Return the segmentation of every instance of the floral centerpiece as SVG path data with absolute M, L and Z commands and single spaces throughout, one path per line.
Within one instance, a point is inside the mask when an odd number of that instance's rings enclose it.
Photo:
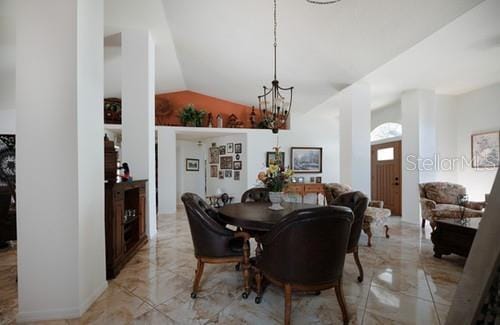
M 284 169 L 279 167 L 283 164 L 280 160 L 279 148 L 276 146 L 275 151 L 276 151 L 275 160 L 270 162 L 268 167 L 265 172 L 260 172 L 258 175 L 258 179 L 268 188 L 270 192 L 269 194 L 272 205 L 269 209 L 276 210 L 282 210 L 283 208 L 280 203 L 281 203 L 283 195 L 283 190 L 289 179 L 293 174 L 292 170 L 288 168 Z

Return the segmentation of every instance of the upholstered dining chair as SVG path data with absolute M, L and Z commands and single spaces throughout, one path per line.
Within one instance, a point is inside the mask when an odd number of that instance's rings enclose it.
M 341 194 L 333 201 L 333 205 L 338 206 L 342 206 L 350 208 L 353 211 L 354 219 L 351 229 L 347 251 L 347 253 L 353 253 L 354 259 L 359 271 L 358 281 L 362 282 L 364 278 L 364 272 L 359 258 L 358 249 L 358 244 L 363 224 L 363 221 L 368 204 L 368 199 L 361 191 L 357 191 L 353 192 L 348 192 Z
M 257 187 L 249 189 L 242 194 L 241 201 L 242 203 L 253 202 L 270 202 L 269 195 L 269 190 L 266 188 Z
M 256 303 L 260 303 L 262 295 L 262 282 L 263 276 L 272 283 L 284 288 L 285 294 L 285 324 L 290 324 L 291 318 L 291 299 L 292 291 L 317 292 L 335 287 L 336 296 L 342 312 L 343 322 L 348 322 L 349 318 L 342 289 L 342 276 L 353 216 L 352 212 L 349 208 L 329 206 L 295 211 L 278 223 L 267 233 L 259 238 L 263 246 L 263 251 L 256 259 L 256 282 L 257 292 Z
M 213 211 L 203 199 L 194 193 L 184 193 L 181 198 L 185 207 L 191 232 L 195 256 L 197 260 L 197 264 L 191 297 L 195 299 L 200 288 L 200 282 L 203 272 L 205 264 L 241 263 L 243 266 L 244 287 L 243 298 L 247 298 L 250 290 L 249 277 L 249 258 L 250 250 L 248 244 L 251 235 L 244 232 L 238 231 L 236 232 L 226 228 L 209 215 Z

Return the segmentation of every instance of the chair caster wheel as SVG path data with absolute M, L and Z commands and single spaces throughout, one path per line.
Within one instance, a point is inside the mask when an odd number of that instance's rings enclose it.
M 242 294 L 242 298 L 245 299 L 246 299 L 250 296 L 249 295 L 247 292 L 243 292 Z
M 235 269 L 236 271 L 240 271 L 240 264 L 239 263 L 235 265 Z
M 255 303 L 258 304 L 260 304 L 262 300 L 262 298 L 257 296 L 255 299 Z
M 191 294 L 191 298 L 194 299 L 196 299 L 197 295 L 195 292 L 192 292 Z

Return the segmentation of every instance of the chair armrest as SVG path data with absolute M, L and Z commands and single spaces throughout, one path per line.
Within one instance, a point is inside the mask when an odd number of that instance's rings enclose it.
M 432 214 L 432 210 L 436 208 L 436 202 L 432 200 L 426 198 L 422 198 L 421 196 L 420 201 L 422 212 L 422 217 L 426 218 L 430 218 Z
M 475 210 L 481 210 L 486 208 L 486 202 L 474 201 L 469 201 L 466 206 L 466 208 L 472 209 Z
M 378 208 L 383 208 L 384 204 L 384 201 L 374 200 L 369 202 L 368 206 Z

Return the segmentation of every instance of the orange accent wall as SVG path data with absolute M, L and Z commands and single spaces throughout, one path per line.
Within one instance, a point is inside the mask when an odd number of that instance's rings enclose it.
M 156 98 L 158 102 L 165 98 L 168 102 L 172 112 L 162 121 L 161 125 L 181 125 L 180 121 L 178 116 L 183 107 L 189 104 L 193 104 L 197 110 L 203 109 L 207 114 L 212 112 L 212 123 L 214 128 L 218 124 L 216 119 L 218 114 L 221 113 L 223 117 L 224 127 L 226 127 L 230 115 L 233 114 L 242 122 L 245 128 L 251 128 L 250 117 L 252 107 L 209 96 L 191 91 L 187 90 L 186 91 L 172 92 L 171 93 L 157 94 Z M 208 121 L 206 117 L 203 126 L 207 126 Z M 258 108 L 255 111 L 258 118 Z

